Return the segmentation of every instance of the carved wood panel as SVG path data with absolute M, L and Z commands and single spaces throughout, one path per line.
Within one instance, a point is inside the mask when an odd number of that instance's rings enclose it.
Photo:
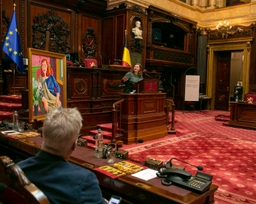
M 82 15 L 82 18 L 81 23 L 78 29 L 79 30 L 81 31 L 81 38 L 77 39 L 80 49 L 82 59 L 87 58 L 93 58 L 97 60 L 98 61 L 98 65 L 101 65 L 101 54 L 102 56 L 101 47 L 101 37 L 102 39 L 101 30 L 101 19 L 97 17 L 92 16 Z
M 83 68 L 79 68 L 75 69 L 76 68 L 72 68 L 68 69 L 68 75 L 67 73 L 68 79 L 68 83 L 67 81 L 68 87 L 68 97 L 70 100 L 79 99 L 90 99 L 92 90 L 91 91 L 92 83 L 92 73 L 88 72 L 84 72 Z
M 72 12 L 69 10 L 62 9 L 55 7 L 50 7 L 47 5 L 35 3 L 30 3 L 28 7 L 28 16 L 29 14 L 28 29 L 29 34 L 28 37 L 28 46 L 38 49 L 48 50 L 53 52 L 62 53 L 69 53 L 71 48 L 71 32 L 70 28 L 72 16 L 71 17 Z M 49 39 L 49 41 L 46 40 Z

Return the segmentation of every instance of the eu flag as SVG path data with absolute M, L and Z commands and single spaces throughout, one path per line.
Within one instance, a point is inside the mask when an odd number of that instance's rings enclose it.
M 14 63 L 19 67 L 19 71 L 22 72 L 24 71 L 24 66 L 23 61 L 22 50 L 20 44 L 20 40 L 17 26 L 16 17 L 16 11 L 14 10 L 11 21 L 9 26 L 4 40 L 2 45 L 2 49 L 9 58 L 11 58 Z

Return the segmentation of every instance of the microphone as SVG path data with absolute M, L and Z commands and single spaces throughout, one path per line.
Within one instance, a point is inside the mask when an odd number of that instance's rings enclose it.
M 149 75 L 145 72 L 143 73 L 150 78 L 154 79 L 153 78 L 153 77 Z
M 188 165 L 195 167 L 199 170 L 202 171 L 203 169 L 203 167 L 201 166 L 196 166 L 187 162 L 181 160 L 176 158 L 172 158 L 168 160 L 165 164 L 166 168 L 169 168 L 174 165 L 172 165 L 172 160 L 176 160 L 186 164 L 190 164 Z
M 83 62 L 84 62 L 84 59 L 78 54 L 79 59 Z

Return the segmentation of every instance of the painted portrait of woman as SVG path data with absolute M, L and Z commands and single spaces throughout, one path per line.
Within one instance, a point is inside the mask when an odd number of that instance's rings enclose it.
M 43 59 L 41 62 L 41 73 L 38 78 L 37 80 L 38 82 L 38 86 L 39 86 L 41 90 L 41 94 L 40 109 L 42 113 L 47 113 L 57 108 L 57 109 L 61 109 L 60 92 L 60 87 L 55 78 L 53 74 L 53 71 L 47 59 Z
M 39 120 L 43 120 L 46 114 L 50 112 L 55 109 L 61 109 L 66 106 L 66 56 L 63 54 L 54 53 L 46 51 L 38 50 L 32 48 L 29 49 L 30 53 L 30 62 L 29 77 L 31 78 L 30 93 L 30 120 L 32 121 L 35 119 Z

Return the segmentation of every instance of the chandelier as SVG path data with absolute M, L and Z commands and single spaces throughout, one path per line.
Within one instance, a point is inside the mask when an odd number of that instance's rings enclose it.
M 232 27 L 233 26 L 229 25 L 229 22 L 225 21 L 221 22 L 220 21 L 216 27 L 217 30 L 221 33 L 222 37 L 222 38 L 226 38 L 227 40 L 228 35 L 232 35 L 235 33 L 231 31 Z

